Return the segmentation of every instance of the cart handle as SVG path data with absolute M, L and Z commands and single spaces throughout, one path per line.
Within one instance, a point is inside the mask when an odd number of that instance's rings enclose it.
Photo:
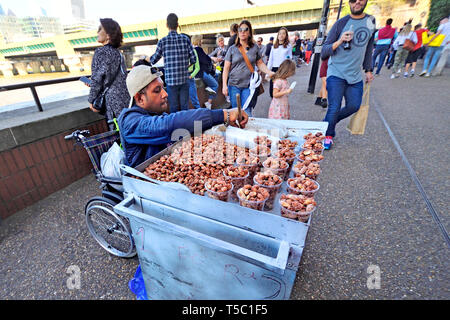
M 200 242 L 207 247 L 212 248 L 225 254 L 230 255 L 281 275 L 285 273 L 289 255 L 290 247 L 288 241 L 272 238 L 226 224 L 222 222 L 209 219 L 212 223 L 222 224 L 227 228 L 239 229 L 243 237 L 249 234 L 258 237 L 278 242 L 278 252 L 275 258 L 265 255 L 226 241 L 218 239 L 200 232 L 189 229 L 171 222 L 160 219 L 149 214 L 145 214 L 129 208 L 135 203 L 135 196 L 131 194 L 113 208 L 115 212 L 130 219 L 137 218 L 151 224 L 152 227 L 162 231 L 180 235 L 183 237 L 187 236 Z M 180 214 L 186 213 L 181 210 L 171 207 L 172 210 L 181 212 Z M 201 217 L 195 216 L 201 219 Z

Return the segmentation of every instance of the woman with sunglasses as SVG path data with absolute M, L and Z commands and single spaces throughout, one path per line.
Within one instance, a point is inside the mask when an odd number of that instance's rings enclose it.
M 223 87 L 222 91 L 225 96 L 230 95 L 231 104 L 233 108 L 237 108 L 236 94 L 240 94 L 241 102 L 243 106 L 250 94 L 250 78 L 252 73 L 246 63 L 243 56 L 240 51 L 241 47 L 244 51 L 253 68 L 258 67 L 258 69 L 272 77 L 274 73 L 264 64 L 258 47 L 253 40 L 253 33 L 251 24 L 247 19 L 240 22 L 238 29 L 238 36 L 234 45 L 229 48 L 225 57 L 225 61 L 223 73 Z M 254 103 L 252 98 L 252 101 L 246 110 L 247 114 L 251 117 Z M 257 92 L 255 92 L 253 97 L 256 101 Z
M 103 46 L 96 49 L 94 55 L 91 67 L 92 73 L 88 101 L 90 104 L 90 109 L 95 112 L 105 112 L 105 116 L 107 121 L 118 117 L 123 108 L 127 107 L 130 97 L 126 85 L 127 69 L 124 58 L 118 49 L 122 45 L 123 36 L 120 26 L 117 22 L 110 18 L 100 19 L 100 25 L 98 29 L 98 40 Z M 94 107 L 94 101 L 101 96 L 107 88 L 104 98 L 106 106 L 106 110 L 99 110 Z M 110 129 L 114 130 L 114 124 L 110 124 Z
M 287 59 L 292 59 L 292 46 L 289 40 L 288 31 L 286 27 L 281 27 L 278 32 L 277 37 L 274 44 L 269 56 L 268 67 L 271 71 L 276 72 L 283 61 Z M 270 83 L 269 93 L 271 98 L 273 98 L 273 82 L 271 78 Z

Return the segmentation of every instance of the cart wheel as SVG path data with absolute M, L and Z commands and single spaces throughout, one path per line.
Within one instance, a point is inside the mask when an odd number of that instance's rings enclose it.
M 130 258 L 136 256 L 136 251 L 128 219 L 114 213 L 113 208 L 117 203 L 109 199 L 101 197 L 94 197 L 89 200 L 85 207 L 85 216 L 88 229 L 96 241 L 107 251 L 113 255 L 124 258 Z

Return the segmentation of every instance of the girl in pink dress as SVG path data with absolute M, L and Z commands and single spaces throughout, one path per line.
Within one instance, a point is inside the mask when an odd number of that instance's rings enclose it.
M 274 82 L 273 87 L 273 98 L 269 109 L 268 118 L 273 119 L 290 119 L 290 111 L 289 107 L 288 96 L 292 91 L 287 80 L 290 77 L 294 75 L 296 70 L 296 65 L 291 59 L 287 59 L 282 62 L 279 68 L 273 77 Z

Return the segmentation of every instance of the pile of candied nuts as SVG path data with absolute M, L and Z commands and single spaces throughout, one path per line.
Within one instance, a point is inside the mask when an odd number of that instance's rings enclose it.
M 195 194 L 204 195 L 205 191 L 205 182 L 210 178 L 214 179 L 223 175 L 223 170 L 233 164 L 239 154 L 245 154 L 247 149 L 238 147 L 234 145 L 225 143 L 224 137 L 208 135 L 201 136 L 192 138 L 188 141 L 184 141 L 172 150 L 171 154 L 163 156 L 158 160 L 148 166 L 143 173 L 150 177 L 160 181 L 181 183 L 185 185 Z
M 254 139 L 254 143 L 257 145 L 265 146 L 266 147 L 271 148 L 272 141 L 266 136 L 262 135 L 264 136 L 258 136 L 255 138 Z
M 279 149 L 283 149 L 287 148 L 290 149 L 294 149 L 298 144 L 298 142 L 297 141 L 293 141 L 289 139 L 283 139 L 278 142 L 278 147 Z
M 305 192 L 313 191 L 317 189 L 318 188 L 317 184 L 314 180 L 307 177 L 305 178 L 300 178 L 296 177 L 298 178 L 289 178 L 287 182 L 289 187 L 295 191 L 300 193 L 300 191 Z
M 220 176 L 216 179 L 209 178 L 206 183 L 205 186 L 209 197 L 222 201 L 228 201 L 229 191 L 232 190 L 233 186 L 231 179 L 229 179 L 223 176 Z
M 299 161 L 303 161 L 318 162 L 324 159 L 324 157 L 322 154 L 318 153 L 317 153 L 313 150 L 307 149 L 303 150 L 302 150 L 298 156 Z
M 285 160 L 277 158 L 269 157 L 263 163 L 264 168 L 273 169 L 287 169 L 289 165 L 288 164 Z
M 306 134 L 303 138 L 307 141 L 311 139 L 317 139 L 317 141 L 323 141 L 325 139 L 325 135 L 321 132 L 318 132 L 314 134 L 310 133 Z
M 252 186 L 248 184 L 240 188 L 237 193 L 240 201 L 240 205 L 246 207 L 253 209 L 262 211 L 264 206 L 264 200 L 269 199 L 269 194 L 268 190 L 262 187 L 255 185 Z
M 303 222 L 307 222 L 310 212 L 313 211 L 316 206 L 316 201 L 312 198 L 306 197 L 302 195 L 284 194 L 280 195 L 281 214 L 282 216 L 293 219 L 297 219 Z
M 319 163 L 312 162 L 308 161 L 303 161 L 305 162 L 299 162 L 295 164 L 294 169 L 293 167 L 295 177 L 303 178 L 307 177 L 316 179 L 318 175 L 319 175 L 321 171 Z
M 265 204 L 265 208 L 269 210 L 273 208 L 273 204 L 276 196 L 280 188 L 283 181 L 283 178 L 270 172 L 260 172 L 256 174 L 254 178 L 254 182 L 258 185 L 265 187 L 268 189 L 270 195 Z
M 324 149 L 324 146 L 322 142 L 317 140 L 318 139 L 312 138 L 314 139 L 306 140 L 302 146 L 305 149 L 310 149 L 315 151 L 320 152 Z

